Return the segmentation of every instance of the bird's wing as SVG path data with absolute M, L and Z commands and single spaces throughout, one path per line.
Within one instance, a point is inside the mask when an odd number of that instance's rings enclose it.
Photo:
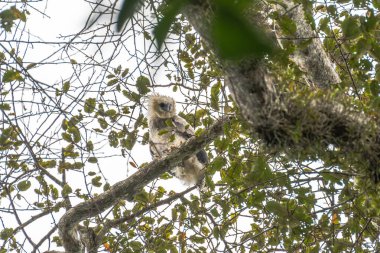
M 176 129 L 177 134 L 187 140 L 193 136 L 194 136 L 195 132 L 194 130 L 188 122 L 180 116 L 177 115 L 172 118 L 172 121 Z
M 176 128 L 176 134 L 177 134 L 187 140 L 193 136 L 194 136 L 195 132 L 194 130 L 189 124 L 186 120 L 181 117 L 177 115 L 176 115 L 172 120 Z M 207 154 L 204 149 L 201 149 L 196 155 L 196 156 L 200 163 L 205 164 L 209 163 L 208 162 L 208 158 Z
M 208 162 L 208 157 L 206 151 L 203 149 L 199 151 L 196 155 L 196 156 L 200 163 L 205 164 L 209 163 Z

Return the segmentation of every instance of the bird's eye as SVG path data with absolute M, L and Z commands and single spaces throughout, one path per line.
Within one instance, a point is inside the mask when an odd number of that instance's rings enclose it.
M 160 105 L 159 106 L 160 110 L 164 111 L 165 112 L 170 112 L 171 110 L 171 104 L 162 102 L 158 104 Z

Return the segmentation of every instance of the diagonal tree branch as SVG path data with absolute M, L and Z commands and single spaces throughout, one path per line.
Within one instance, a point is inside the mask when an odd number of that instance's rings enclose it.
M 296 4 L 290 0 L 286 0 L 282 3 L 286 4 L 286 9 L 280 10 L 283 14 L 288 16 L 295 23 L 297 27 L 295 34 L 295 43 L 298 45 L 305 43 L 305 39 L 311 38 L 306 45 L 302 45 L 298 51 L 297 49 L 293 58 L 300 67 L 303 70 L 308 73 L 308 78 L 310 78 L 311 82 L 318 87 L 328 87 L 334 84 L 341 82 L 340 78 L 335 70 L 331 61 L 323 47 L 322 43 L 315 32 L 307 21 L 302 4 Z
M 228 123 L 233 117 L 227 117 L 218 121 L 199 136 L 190 139 L 181 147 L 161 159 L 153 161 L 126 179 L 115 184 L 109 190 L 90 200 L 80 203 L 69 210 L 63 215 L 58 224 L 59 233 L 63 243 L 66 253 L 76 253 L 83 252 L 81 242 L 77 239 L 76 228 L 79 223 L 85 219 L 99 214 L 112 206 L 122 199 L 132 200 L 134 196 L 138 192 L 151 181 L 157 178 L 163 173 L 178 165 L 185 158 L 197 152 L 213 141 L 217 137 L 223 133 L 223 125 Z

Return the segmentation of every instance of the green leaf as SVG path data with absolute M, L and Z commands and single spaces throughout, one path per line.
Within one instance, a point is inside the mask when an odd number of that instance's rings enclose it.
M 89 163 L 97 163 L 98 161 L 99 160 L 95 157 L 89 157 L 88 160 Z
M 221 83 L 219 80 L 217 83 L 212 86 L 211 91 L 211 107 L 217 111 L 219 111 L 219 95 L 221 87 Z
M 287 211 L 285 207 L 284 207 L 279 203 L 275 201 L 268 201 L 266 205 L 266 209 L 270 212 L 278 216 L 283 217 L 287 215 Z
M 11 228 L 4 228 L 0 233 L 0 238 L 5 241 L 9 239 L 13 234 L 14 230 Z
M 136 129 L 140 126 L 143 126 L 144 124 L 144 120 L 145 118 L 143 114 L 139 114 L 139 115 L 134 124 L 134 129 Z
M 114 69 L 114 71 L 115 75 L 119 75 L 121 72 L 121 70 L 122 68 L 120 64 L 118 67 Z
M 142 1 L 140 0 L 124 0 L 124 1 L 117 19 L 117 31 L 120 32 L 123 26 L 128 19 L 132 18 L 132 17 L 139 9 L 142 4 Z
M 224 166 L 227 164 L 226 159 L 221 156 L 218 156 L 211 162 L 210 167 L 213 171 L 218 171 Z
M 329 23 L 330 21 L 328 17 L 323 17 L 325 18 L 321 18 L 319 24 L 319 29 L 324 32 L 327 33 L 330 31 Z
M 190 239 L 191 242 L 193 242 L 197 244 L 201 244 L 205 242 L 205 241 L 204 237 L 197 236 L 195 235 L 191 235 L 189 239 Z
M 11 109 L 10 105 L 7 103 L 4 103 L 0 104 L 0 110 L 2 110 L 7 111 Z
M 380 91 L 380 87 L 378 82 L 374 80 L 372 80 L 370 84 L 370 88 L 371 94 L 375 97 L 377 97 L 379 95 Z
M 133 252 L 143 252 L 144 246 L 141 242 L 136 241 L 132 241 L 130 242 L 129 243 L 130 247 L 132 248 Z
M 265 157 L 260 155 L 259 157 L 258 155 L 255 165 L 255 169 L 259 171 L 264 171 L 262 170 L 268 169 L 268 164 L 266 159 L 265 158 Z
M 194 115 L 196 119 L 197 120 L 198 120 L 206 116 L 208 112 L 208 110 L 206 109 L 200 109 L 196 111 Z
M 169 127 L 175 127 L 172 119 L 166 119 L 165 121 L 165 125 Z
M 373 57 L 378 61 L 380 61 L 380 47 L 376 42 L 371 44 L 371 49 L 370 53 L 372 57 Z
M 131 150 L 135 144 L 137 139 L 137 132 L 135 131 L 133 131 L 129 133 L 128 134 L 126 139 L 122 141 L 122 146 L 129 150 Z
M 136 201 L 144 203 L 148 203 L 149 201 L 149 194 L 144 190 L 140 191 L 139 193 L 135 194 L 134 199 Z
M 218 227 L 216 225 L 213 229 L 212 233 L 213 233 L 214 238 L 219 239 L 220 235 L 220 231 Z
M 4 73 L 2 81 L 5 83 L 15 81 L 23 81 L 24 79 L 21 75 L 19 71 L 11 69 L 12 70 L 8 70 Z
M 66 81 L 68 82 L 63 83 L 62 91 L 63 93 L 67 93 L 69 91 L 70 87 L 70 82 Z
M 174 134 L 170 135 L 169 140 L 169 142 L 174 142 L 176 138 L 176 136 L 177 135 Z
M 130 110 L 128 106 L 123 106 L 122 109 L 122 113 L 125 114 L 129 114 L 130 112 Z
M 22 12 L 15 7 L 17 6 L 12 6 L 11 8 L 1 11 L 0 14 L 1 26 L 5 31 L 10 32 L 15 20 L 19 19 L 20 20 L 24 22 L 26 21 L 26 16 L 24 12 Z
M 23 181 L 22 181 L 17 184 L 17 188 L 21 191 L 25 191 L 29 189 L 31 185 L 31 182 L 27 180 Z
M 51 193 L 52 196 L 54 200 L 58 199 L 59 195 L 58 189 L 56 188 L 52 185 L 50 185 Z
M 224 138 L 219 138 L 214 141 L 214 144 L 218 152 L 220 152 L 225 151 L 228 147 L 228 146 L 230 143 L 228 139 Z
M 128 68 L 124 69 L 124 70 L 121 75 L 123 78 L 129 73 L 129 68 Z
M 120 81 L 116 78 L 115 79 L 111 79 L 111 80 L 107 82 L 107 86 L 111 86 L 116 84 Z
M 380 10 L 380 0 L 373 0 L 372 2 L 373 6 L 379 10 Z
M 210 231 L 208 227 L 204 226 L 202 226 L 201 229 L 201 233 L 206 236 L 208 236 L 210 233 Z
M 91 182 L 93 186 L 94 185 L 95 187 L 99 187 L 103 184 L 99 181 L 101 181 L 101 176 L 97 176 L 93 178 L 92 178 Z
M 61 134 L 61 135 L 63 139 L 64 140 L 70 143 L 73 142 L 73 141 L 70 134 L 65 132 Z
M 149 85 L 150 87 L 150 81 L 147 77 L 143 76 L 139 76 L 137 79 L 136 84 L 137 89 L 139 93 L 139 94 L 144 95 L 151 91 L 150 90 L 148 87 Z
M 72 166 L 73 169 L 80 169 L 84 167 L 84 163 L 80 162 L 75 162 Z
M 169 133 L 169 130 L 167 129 L 163 129 L 159 131 L 158 134 L 159 136 Z
M 84 111 L 87 113 L 91 113 L 95 110 L 96 106 L 96 99 L 94 98 L 89 98 L 85 100 Z
M 343 34 L 346 39 L 352 39 L 356 38 L 361 35 L 360 27 L 360 23 L 358 18 L 354 16 L 348 16 L 342 23 L 342 30 Z
M 54 168 L 57 164 L 56 160 L 45 160 L 47 161 L 42 161 L 40 162 L 40 166 L 42 166 L 44 168 Z
M 370 51 L 371 47 L 371 44 L 369 40 L 364 38 L 360 38 L 357 43 L 356 45 L 356 49 L 358 56 L 361 56 L 365 54 Z
M 281 27 L 281 31 L 286 35 L 294 35 L 297 30 L 297 27 L 295 23 L 292 19 L 287 16 L 282 16 L 277 20 L 280 27 Z
M 69 195 L 71 192 L 72 194 L 72 188 L 67 184 L 65 184 L 63 188 L 61 193 L 63 197 L 65 197 Z
M 36 63 L 31 63 L 27 65 L 26 68 L 28 70 L 33 68 L 38 64 Z
M 211 214 L 215 217 L 219 217 L 220 215 L 219 210 L 218 212 L 217 208 L 213 208 L 212 210 L 211 208 Z
M 78 127 L 74 126 L 67 129 L 69 130 L 67 130 L 70 134 L 71 132 L 73 142 L 76 143 L 78 143 L 81 139 L 80 131 L 79 131 Z
M 362 27 L 365 31 L 369 33 L 373 33 L 379 23 L 380 17 L 374 13 L 375 12 L 371 9 L 367 11 L 366 16 L 367 17 L 365 21 L 365 22 L 362 23 Z
M 105 112 L 105 116 L 106 116 L 112 119 L 116 117 L 117 115 L 117 113 L 115 109 L 110 109 Z
M 100 126 L 102 129 L 106 129 L 108 127 L 108 123 L 107 122 L 104 118 L 100 117 L 99 119 L 98 117 L 98 122 Z
M 93 143 L 91 140 L 86 143 L 86 147 L 87 151 L 93 151 L 94 147 Z
M 109 183 L 105 183 L 103 187 L 103 191 L 106 191 L 110 189 L 111 187 Z
M 172 221 L 176 221 L 178 217 L 178 213 L 176 209 L 174 207 L 171 211 L 171 215 Z
M 149 132 L 145 132 L 147 133 L 144 133 L 142 140 L 142 144 L 144 145 L 148 144 L 149 140 Z
M 184 5 L 186 1 L 184 0 L 172 0 L 167 3 L 168 5 L 164 11 L 163 16 L 163 17 L 158 23 L 153 32 L 153 34 L 157 42 L 158 49 L 160 50 L 163 44 L 171 26 L 183 5 Z
M 141 95 L 138 94 L 134 92 L 130 92 L 126 90 L 123 90 L 122 92 L 124 96 L 128 98 L 130 101 L 134 102 L 139 103 L 141 98 Z
M 119 144 L 118 136 L 116 131 L 112 131 L 110 132 L 108 137 L 110 146 L 116 148 Z
M 250 25 L 246 19 L 241 14 L 241 12 L 234 8 L 232 3 L 228 4 L 222 1 L 217 1 L 219 2 L 212 25 L 212 37 L 218 53 L 223 58 L 233 60 L 237 60 L 248 56 L 261 57 L 273 50 L 272 42 L 267 37 L 265 33 L 257 28 Z

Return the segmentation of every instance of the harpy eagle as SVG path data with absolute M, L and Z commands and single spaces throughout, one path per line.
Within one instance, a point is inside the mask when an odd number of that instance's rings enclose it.
M 176 114 L 176 103 L 172 97 L 154 94 L 149 97 L 148 110 L 149 141 L 150 145 L 150 152 L 154 158 L 160 158 L 171 152 L 172 149 L 181 146 L 188 139 L 194 135 L 194 130 L 186 121 L 186 120 Z M 172 169 L 172 173 L 186 185 L 197 185 L 202 189 L 204 178 L 205 166 L 208 162 L 207 153 L 202 148 L 199 152 L 183 161 L 182 165 Z

